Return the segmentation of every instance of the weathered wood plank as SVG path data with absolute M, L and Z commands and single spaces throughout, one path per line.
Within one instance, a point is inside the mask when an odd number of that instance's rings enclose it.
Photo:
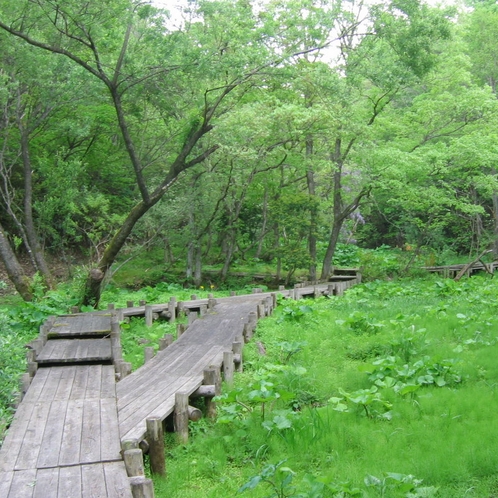
M 102 368 L 101 389 L 100 394 L 100 399 L 111 398 L 116 398 L 116 388 L 114 368 L 112 365 L 103 365 Z
M 59 465 L 63 466 L 70 465 L 74 465 L 79 463 L 80 451 L 84 400 L 70 400 L 68 404 L 64 426 L 63 435 L 60 450 Z
M 82 423 L 81 432 L 81 441 L 79 463 L 94 463 L 100 461 L 101 451 L 101 432 L 112 431 L 112 427 L 102 427 L 100 413 L 100 400 L 96 399 L 91 399 L 84 402 Z
M 119 427 L 116 399 L 109 398 L 100 400 L 100 421 L 102 429 L 100 435 L 100 447 L 101 451 L 100 456 L 100 460 L 104 462 L 108 461 L 119 460 L 121 457 L 120 453 L 121 447 L 120 448 Z
M 57 494 L 58 498 L 71 497 L 82 497 L 82 487 L 81 470 L 81 466 L 73 466 L 69 467 L 61 467 L 59 471 L 59 475 L 58 492 Z
M 68 402 L 69 401 L 53 401 L 50 407 L 50 411 L 48 415 L 45 431 L 41 442 L 36 465 L 37 468 L 41 468 L 56 467 L 59 462 L 59 456 Z
M 83 366 L 79 365 L 75 367 L 75 375 L 70 395 L 70 399 L 81 399 L 85 397 L 87 387 L 89 370 L 88 366 Z
M 59 367 L 62 373 L 57 388 L 57 390 L 54 396 L 54 400 L 65 400 L 69 399 L 76 372 L 75 366 L 66 366 L 64 367 Z
M 91 465 L 85 465 L 81 466 L 82 484 L 82 498 L 89 498 L 106 497 L 107 494 L 104 471 L 102 464 L 95 464 Z
M 0 496 L 3 497 L 7 497 L 9 496 L 9 492 L 14 474 L 14 472 L 12 471 L 0 471 Z
M 37 472 L 36 469 L 28 469 L 30 470 L 18 471 L 14 472 L 8 497 L 11 498 L 32 498 L 34 493 L 34 489 L 36 482 L 36 476 Z
M 31 415 L 35 407 L 35 403 L 21 403 L 17 410 L 12 423 L 5 438 L 1 449 L 0 450 L 0 471 L 10 471 L 14 470 L 15 466 L 23 441 L 27 429 L 30 421 Z
M 59 479 L 59 468 L 50 468 L 48 469 L 41 469 L 37 471 L 36 478 L 36 485 L 35 485 L 33 498 L 47 498 L 56 496 L 55 493 L 58 487 Z
M 95 398 L 99 399 L 101 397 L 102 379 L 102 375 L 103 365 L 93 365 L 91 366 L 86 366 L 88 374 L 86 388 L 85 392 L 83 396 L 86 399 L 91 399 Z M 112 366 L 109 368 L 113 368 Z
M 132 498 L 131 489 L 124 464 L 123 462 L 111 462 L 109 463 L 104 463 L 103 467 L 104 471 L 107 494 L 106 496 L 110 498 Z
M 42 441 L 50 409 L 50 403 L 40 402 L 35 403 L 28 422 L 21 447 L 15 465 L 15 470 L 25 470 L 35 468 L 41 443 Z
M 49 340 L 40 353 L 37 358 L 38 363 L 42 364 L 61 363 L 70 363 L 98 361 L 106 362 L 111 360 L 111 348 L 110 339 L 106 338 L 100 338 L 98 339 L 65 339 Z

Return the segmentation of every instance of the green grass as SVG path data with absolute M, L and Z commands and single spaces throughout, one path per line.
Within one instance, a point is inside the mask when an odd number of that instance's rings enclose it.
M 193 436 L 187 446 L 168 445 L 167 456 L 168 478 L 155 480 L 156 497 L 225 497 L 238 495 L 238 489 L 247 483 L 243 496 L 333 497 L 346 496 L 380 497 L 433 496 L 448 498 L 467 497 L 492 497 L 498 493 L 498 401 L 496 397 L 498 385 L 498 355 L 497 306 L 498 281 L 476 277 L 454 286 L 436 279 L 404 282 L 370 283 L 353 289 L 343 298 L 282 303 L 273 317 L 259 323 L 255 340 L 265 344 L 267 356 L 259 356 L 254 343 L 245 347 L 245 372 L 238 376 L 235 388 L 221 403 L 218 423 L 203 422 L 200 426 L 192 425 Z M 361 403 L 348 402 L 348 410 L 341 413 L 330 399 L 357 393 L 374 385 L 367 371 L 374 362 L 392 355 L 399 371 L 423 361 L 423 369 L 406 383 L 416 385 L 431 372 L 439 384 L 426 382 L 404 396 L 391 387 L 377 387 L 381 399 L 392 404 L 388 419 L 375 403 L 368 406 L 369 417 Z M 263 419 L 262 404 L 254 393 L 262 391 L 262 382 L 271 383 Z M 444 380 L 434 369 L 451 360 Z

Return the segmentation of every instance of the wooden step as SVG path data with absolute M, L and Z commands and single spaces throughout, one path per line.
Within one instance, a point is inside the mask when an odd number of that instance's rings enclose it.
M 48 340 L 38 356 L 36 361 L 42 366 L 65 363 L 69 364 L 80 363 L 103 363 L 111 361 L 112 357 L 111 352 L 111 343 L 109 338 L 97 338 L 95 339 L 56 339 Z
M 102 337 L 110 334 L 111 326 L 111 314 L 108 312 L 100 312 L 102 313 L 82 314 L 77 314 L 60 316 L 56 318 L 48 332 L 48 338 L 52 338 L 89 337 Z

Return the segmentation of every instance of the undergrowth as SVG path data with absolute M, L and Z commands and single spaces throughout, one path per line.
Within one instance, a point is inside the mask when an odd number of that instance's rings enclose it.
M 259 322 L 254 342 L 245 346 L 244 372 L 236 377 L 236 385 L 218 398 L 218 421 L 191 425 L 192 441 L 186 446 L 169 445 L 167 452 L 168 478 L 155 478 L 156 497 L 223 497 L 227 496 L 276 497 L 490 497 L 498 494 L 498 430 L 496 390 L 498 386 L 498 368 L 495 359 L 498 352 L 497 303 L 498 282 L 487 278 L 475 277 L 459 283 L 443 280 L 372 282 L 351 289 L 344 297 L 282 302 L 272 317 Z M 255 342 L 261 342 L 267 355 L 260 354 Z

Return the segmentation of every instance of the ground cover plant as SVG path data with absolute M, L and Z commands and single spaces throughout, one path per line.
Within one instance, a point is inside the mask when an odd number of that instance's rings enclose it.
M 189 445 L 175 445 L 173 435 L 167 436 L 167 478 L 155 478 L 156 497 L 233 496 L 264 497 L 490 497 L 498 494 L 498 431 L 496 390 L 498 383 L 497 351 L 498 347 L 497 306 L 498 281 L 484 277 L 474 277 L 459 283 L 438 279 L 365 283 L 352 289 L 343 297 L 281 302 L 274 316 L 259 322 L 255 341 L 245 347 L 245 372 L 238 375 L 233 389 L 225 388 L 218 401 L 219 415 L 216 423 L 203 422 L 191 425 L 192 437 Z M 264 346 L 267 355 L 260 355 L 256 342 Z

